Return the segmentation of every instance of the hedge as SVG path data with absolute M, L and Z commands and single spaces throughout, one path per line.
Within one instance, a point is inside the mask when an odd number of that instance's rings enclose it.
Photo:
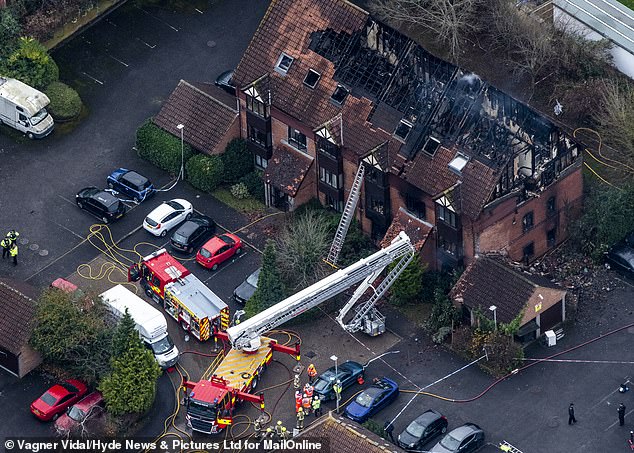
M 253 171 L 247 174 L 246 174 L 239 179 L 239 183 L 244 184 L 248 190 L 249 194 L 258 200 L 263 202 L 265 193 L 264 189 L 264 185 L 262 177 L 262 173 L 259 171 Z
M 197 154 L 187 161 L 186 168 L 187 179 L 193 186 L 205 192 L 210 192 L 217 188 L 222 182 L 223 178 L 224 166 L 220 157 L 216 155 L 210 156 L 202 154 Z
M 247 147 L 246 141 L 242 139 L 233 139 L 227 146 L 222 156 L 222 158 L 225 170 L 224 175 L 224 180 L 226 183 L 233 184 L 239 181 L 241 177 L 253 171 L 254 167 L 253 156 Z
M 45 93 L 50 99 L 48 110 L 53 117 L 61 120 L 75 118 L 81 113 L 82 103 L 80 96 L 75 90 L 63 83 L 59 82 L 53 82 L 46 88 Z
M 0 75 L 17 79 L 28 85 L 41 90 L 59 79 L 59 71 L 58 67 L 44 46 L 33 38 L 22 37 L 18 41 L 17 49 L 6 58 L 0 60 Z
M 138 155 L 152 163 L 158 167 L 173 174 L 178 174 L 181 166 L 181 139 L 161 129 L 153 123 L 149 118 L 144 124 L 137 129 L 136 144 Z M 188 144 L 184 144 L 183 151 L 183 159 L 185 163 L 191 158 L 194 153 Z

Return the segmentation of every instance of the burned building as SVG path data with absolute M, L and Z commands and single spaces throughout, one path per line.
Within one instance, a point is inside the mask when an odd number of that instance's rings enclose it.
M 233 76 L 240 102 L 241 134 L 247 139 L 256 165 L 264 170 L 267 204 L 291 210 L 313 197 L 341 212 L 352 187 L 360 184 L 361 195 L 356 215 L 367 234 L 380 241 L 401 208 L 434 227 L 421 248 L 421 255 L 435 267 L 465 265 L 482 251 L 503 251 L 513 259 L 530 261 L 562 241 L 582 196 L 581 157 L 577 144 L 549 119 L 482 80 L 479 76 L 439 59 L 407 37 L 371 17 L 367 12 L 343 0 L 273 0 Z M 360 164 L 364 166 L 363 181 L 354 181 Z

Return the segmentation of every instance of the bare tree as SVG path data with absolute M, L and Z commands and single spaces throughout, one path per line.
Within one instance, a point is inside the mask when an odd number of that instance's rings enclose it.
M 478 22 L 476 18 L 478 7 L 484 4 L 487 0 L 370 0 L 369 9 L 379 18 L 390 21 L 421 26 L 435 34 L 438 42 L 446 46 L 451 57 L 455 60 L 461 52 L 464 37 L 476 29 Z
M 600 107 L 595 111 L 594 118 L 598 124 L 604 139 L 609 142 L 619 147 L 628 158 L 634 157 L 634 84 L 627 80 L 620 81 L 613 79 L 608 79 L 603 82 L 600 99 Z

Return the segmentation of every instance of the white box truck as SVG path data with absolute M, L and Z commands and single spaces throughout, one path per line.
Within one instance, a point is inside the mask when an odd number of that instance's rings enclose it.
M 142 340 L 152 351 L 159 365 L 164 369 L 171 367 L 177 363 L 179 356 L 179 352 L 169 336 L 165 317 L 162 313 L 122 285 L 118 285 L 101 294 L 100 296 L 107 308 L 116 320 L 122 319 L 126 309 L 136 324 L 136 328 Z
M 42 138 L 50 134 L 54 128 L 54 123 L 53 119 L 46 109 L 50 102 L 49 98 L 43 93 L 15 79 L 0 77 L 0 123 L 3 123 L 22 132 L 30 138 Z

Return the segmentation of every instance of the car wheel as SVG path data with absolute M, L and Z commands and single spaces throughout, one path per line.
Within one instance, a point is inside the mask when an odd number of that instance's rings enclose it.
M 185 219 L 188 220 L 192 217 L 192 213 L 189 213 L 187 214 Z
M 445 434 L 447 431 L 447 426 L 444 426 L 441 430 L 441 434 Z
M 84 209 L 84 207 L 83 202 L 79 201 L 77 201 L 77 205 L 80 209 Z
M 253 379 L 251 385 L 251 390 L 255 390 L 257 388 L 258 382 L 258 376 L 256 375 Z
M 101 219 L 104 224 L 108 224 L 109 223 L 109 219 L 106 217 L 104 215 Z
M 160 235 L 161 237 L 165 237 L 167 234 L 167 230 L 163 230 L 165 231 L 162 231 Z
M 56 421 L 59 417 L 59 414 L 54 414 L 52 418 L 52 421 Z
M 147 287 L 146 289 L 145 287 L 145 292 L 146 296 L 150 298 L 150 299 L 154 299 L 154 294 L 151 288 Z
M 190 254 L 191 253 L 193 252 L 193 247 L 189 247 L 186 249 L 186 253 Z
M 114 189 L 114 186 L 112 182 L 108 182 L 108 186 L 110 189 Z
M 216 271 L 218 268 L 218 264 L 216 264 L 218 263 L 214 264 L 211 268 L 212 271 Z
M 189 326 L 185 321 L 181 321 L 181 326 L 184 331 L 189 331 Z
M 242 252 L 242 248 L 240 247 L 236 250 L 235 254 L 238 255 L 240 255 Z
M 32 140 L 34 139 L 34 134 L 31 132 L 30 131 L 27 135 L 28 138 Z

